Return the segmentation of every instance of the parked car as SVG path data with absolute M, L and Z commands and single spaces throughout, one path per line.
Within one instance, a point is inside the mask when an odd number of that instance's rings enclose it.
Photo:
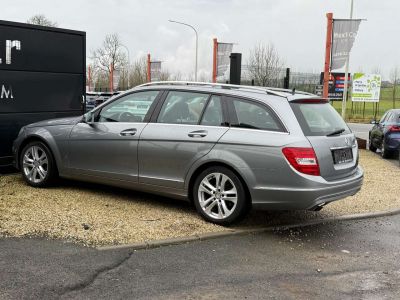
M 372 121 L 374 125 L 369 134 L 369 149 L 374 152 L 380 148 L 382 157 L 387 158 L 399 153 L 400 141 L 400 109 L 391 109 L 384 114 L 379 122 Z
M 266 88 L 230 85 L 166 82 L 146 84 L 119 95 L 81 117 L 50 120 L 25 126 L 14 143 L 15 164 L 28 184 L 35 187 L 45 187 L 58 176 L 140 190 L 191 201 L 206 220 L 219 224 L 228 224 L 240 219 L 250 208 L 274 210 L 319 210 L 327 203 L 355 194 L 360 190 L 363 179 L 363 171 L 358 165 L 358 147 L 354 135 L 340 116 L 326 100 L 311 94 Z
M 109 99 L 113 96 L 118 95 L 120 92 L 117 91 L 112 93 L 110 92 L 87 92 L 86 95 L 86 111 L 90 111 L 91 110 L 103 103 Z

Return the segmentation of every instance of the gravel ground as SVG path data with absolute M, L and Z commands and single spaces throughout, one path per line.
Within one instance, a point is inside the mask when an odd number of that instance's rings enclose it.
M 184 202 L 132 191 L 91 184 L 62 180 L 58 186 L 46 189 L 34 189 L 25 184 L 20 175 L 2 175 L 0 179 L 0 236 L 42 236 L 52 238 L 59 238 L 92 246 L 140 242 L 151 240 L 192 235 L 227 230 L 223 227 L 211 224 L 202 220 L 191 206 Z M 360 151 L 360 163 L 365 171 L 365 179 L 363 188 L 357 195 L 332 203 L 319 212 L 253 212 L 234 228 L 287 224 L 300 221 L 357 213 L 381 211 L 400 207 L 400 199 L 397 186 L 388 184 L 391 178 L 400 178 L 400 168 L 367 151 Z

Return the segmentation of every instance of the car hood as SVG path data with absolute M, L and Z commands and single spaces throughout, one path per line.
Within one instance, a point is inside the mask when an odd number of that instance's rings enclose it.
M 67 125 L 73 125 L 78 123 L 82 118 L 82 116 L 77 116 L 73 117 L 59 118 L 41 121 L 27 125 L 26 127 L 30 128 L 31 127 L 43 127 L 48 126 Z

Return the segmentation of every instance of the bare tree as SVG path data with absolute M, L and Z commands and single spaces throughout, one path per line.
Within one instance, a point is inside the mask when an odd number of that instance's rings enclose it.
M 27 20 L 27 23 L 30 24 L 45 26 L 52 27 L 56 27 L 57 25 L 57 23 L 50 20 L 44 15 L 42 14 L 38 14 L 31 17 L 31 18 Z
M 143 56 L 133 62 L 129 74 L 130 72 L 130 82 L 131 86 L 136 86 L 147 82 L 147 60 L 146 56 Z
M 171 73 L 167 70 L 163 70 L 160 72 L 159 81 L 166 81 L 170 80 L 171 76 Z
M 103 43 L 102 47 L 99 48 L 92 52 L 92 60 L 93 58 L 95 68 L 99 69 L 106 72 L 110 74 L 112 70 L 119 70 L 123 69 L 123 66 L 127 64 L 127 59 L 125 54 L 121 48 L 121 42 L 118 34 L 114 33 L 114 34 L 107 34 Z
M 376 66 L 374 67 L 373 67 L 371 71 L 372 71 L 372 74 L 381 74 L 381 70 L 380 67 Z
M 264 86 L 271 85 L 277 78 L 279 73 L 283 66 L 283 62 L 276 49 L 273 44 L 257 44 L 250 52 L 248 63 L 248 71 L 252 79 L 254 79 L 256 85 Z
M 399 79 L 400 71 L 398 66 L 396 66 L 391 70 L 390 77 L 393 84 L 392 101 L 393 99 L 393 108 L 395 108 L 396 90 Z

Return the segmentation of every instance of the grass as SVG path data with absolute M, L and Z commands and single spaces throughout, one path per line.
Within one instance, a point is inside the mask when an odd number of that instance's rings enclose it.
M 396 86 L 396 98 L 394 106 L 393 103 L 393 88 L 381 88 L 380 100 L 378 104 L 372 103 L 352 102 L 350 97 L 348 100 L 346 107 L 346 121 L 357 122 L 368 122 L 375 118 L 379 120 L 384 113 L 388 110 L 394 108 L 400 108 L 400 86 Z M 342 108 L 342 101 L 333 101 L 332 104 L 335 109 L 341 114 Z

